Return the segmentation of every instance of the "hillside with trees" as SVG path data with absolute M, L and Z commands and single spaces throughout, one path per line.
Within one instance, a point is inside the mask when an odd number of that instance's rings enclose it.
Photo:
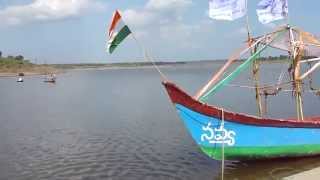
M 25 75 L 32 74 L 41 74 L 56 73 L 57 71 L 58 70 L 48 65 L 39 65 L 31 63 L 30 61 L 24 58 L 24 56 L 20 55 L 13 56 L 11 55 L 6 56 L 8 57 L 3 57 L 3 54 L 0 50 L 0 76 L 9 76 L 16 75 L 20 73 L 27 74 Z

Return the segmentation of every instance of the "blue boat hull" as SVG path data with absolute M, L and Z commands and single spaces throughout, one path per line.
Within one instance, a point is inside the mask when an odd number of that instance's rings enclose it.
M 197 101 L 187 94 L 171 83 L 164 83 L 170 97 L 175 106 L 180 117 L 194 140 L 205 154 L 215 159 L 222 159 L 222 148 L 224 152 L 225 159 L 260 159 L 285 157 L 308 156 L 316 155 L 320 154 L 320 127 L 319 118 L 316 117 L 310 118 L 303 122 L 292 120 L 279 119 L 275 120 L 271 119 L 263 119 L 258 117 L 224 111 L 222 109 L 207 105 Z

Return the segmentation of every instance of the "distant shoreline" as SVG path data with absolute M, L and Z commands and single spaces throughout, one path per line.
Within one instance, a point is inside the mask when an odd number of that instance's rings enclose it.
M 30 67 L 31 66 L 19 66 L 19 68 L 13 68 L 4 70 L 0 68 L 0 77 L 17 77 L 19 73 L 24 73 L 25 76 L 38 76 L 50 74 L 54 73 L 56 74 L 63 73 L 67 71 L 78 70 L 97 70 L 120 69 L 131 69 L 148 68 L 152 68 L 153 64 L 150 62 L 134 62 L 130 63 L 113 63 L 107 64 L 91 63 L 69 64 L 52 64 L 38 65 L 34 64 Z M 226 60 L 204 60 L 202 61 L 193 61 L 171 62 L 155 62 L 156 65 L 160 67 L 173 67 L 182 65 L 203 64 L 208 64 L 206 63 L 215 64 L 222 64 L 226 62 Z M 268 64 L 271 63 L 280 63 L 284 60 L 272 60 L 264 62 Z M 236 63 L 243 62 L 243 60 L 238 60 L 234 62 Z
M 51 64 L 39 65 L 33 64 L 30 69 L 30 65 L 26 66 L 21 66 L 8 69 L 4 71 L 0 68 L 0 77 L 17 77 L 19 73 L 23 73 L 25 77 L 26 76 L 45 75 L 54 73 L 57 74 L 75 70 L 97 70 L 120 69 L 132 69 L 149 68 L 153 68 L 153 63 L 149 62 L 134 62 L 130 63 L 113 63 L 107 64 L 91 63 L 69 64 Z M 173 67 L 179 65 L 206 63 L 222 63 L 226 61 L 193 61 L 191 62 L 155 62 L 155 65 L 162 67 Z

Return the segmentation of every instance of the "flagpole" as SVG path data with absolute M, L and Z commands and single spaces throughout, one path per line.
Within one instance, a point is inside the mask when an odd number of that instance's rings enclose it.
M 287 15 L 286 17 L 287 25 L 291 25 L 290 24 L 289 11 L 289 9 Z M 289 3 L 286 1 L 287 3 L 286 4 L 288 10 L 289 8 Z
M 250 40 L 250 29 L 249 22 L 248 7 L 248 0 L 245 1 L 246 5 L 246 26 L 247 30 L 248 40 Z

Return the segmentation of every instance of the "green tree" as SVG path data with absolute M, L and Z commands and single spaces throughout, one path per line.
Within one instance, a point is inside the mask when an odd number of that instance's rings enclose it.
M 15 59 L 20 61 L 24 60 L 24 57 L 21 55 L 19 55 L 15 57 Z

